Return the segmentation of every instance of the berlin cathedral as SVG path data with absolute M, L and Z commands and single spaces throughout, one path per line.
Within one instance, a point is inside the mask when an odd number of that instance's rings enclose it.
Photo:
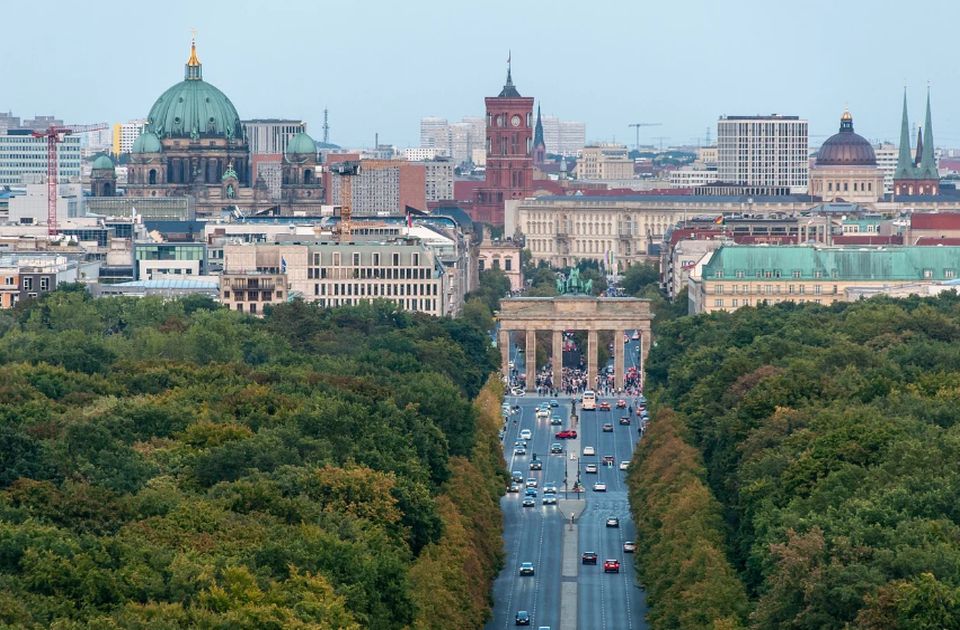
M 128 182 L 125 189 L 127 197 L 162 197 L 191 196 L 198 216 L 212 216 L 227 210 L 251 214 L 272 210 L 287 214 L 300 213 L 319 214 L 324 195 L 316 144 L 307 133 L 299 133 L 289 141 L 282 163 L 282 201 L 270 200 L 266 183 L 251 176 L 249 146 L 242 132 L 240 118 L 231 100 L 216 87 L 203 80 L 202 67 L 193 41 L 183 80 L 161 94 L 150 110 L 143 133 L 134 142 L 128 166 Z

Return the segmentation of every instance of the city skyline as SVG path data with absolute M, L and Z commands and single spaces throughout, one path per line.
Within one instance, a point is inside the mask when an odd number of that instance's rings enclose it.
M 280 117 L 306 120 L 312 134 L 319 137 L 324 106 L 330 109 L 331 141 L 347 146 L 372 146 L 377 133 L 382 143 L 417 147 L 421 117 L 438 116 L 453 120 L 482 113 L 482 97 L 496 94 L 504 80 L 508 50 L 512 55 L 514 80 L 521 94 L 534 97 L 545 114 L 586 123 L 588 140 L 634 144 L 633 122 L 659 122 L 662 126 L 641 130 L 641 144 L 694 145 L 705 138 L 707 127 L 713 140 L 719 116 L 788 113 L 809 120 L 812 147 L 833 133 L 846 106 L 854 114 L 858 131 L 872 142 L 897 140 L 903 85 L 907 86 L 910 110 L 919 113 L 930 83 L 939 146 L 960 146 L 960 120 L 951 104 L 957 100 L 956 71 L 946 57 L 920 53 L 877 55 L 877 42 L 889 39 L 883 50 L 907 49 L 916 29 L 897 29 L 904 16 L 893 2 L 853 2 L 837 6 L 817 0 L 787 14 L 752 1 L 732 6 L 704 2 L 686 6 L 633 6 L 601 7 L 583 16 L 574 4 L 495 4 L 479 8 L 427 2 L 412 8 L 374 2 L 374 11 L 352 12 L 349 6 L 294 3 L 263 8 L 252 2 L 191 4 L 175 1 L 147 23 L 127 14 L 117 2 L 103 2 L 100 14 L 63 6 L 59 14 L 70 27 L 39 48 L 27 29 L 11 29 L 0 50 L 7 62 L 3 75 L 20 89 L 8 93 L 0 109 L 25 118 L 50 113 L 71 123 L 116 122 L 145 116 L 158 93 L 180 79 L 193 27 L 207 79 L 231 97 L 243 119 Z M 921 23 L 925 40 L 946 39 L 959 6 L 935 1 Z M 222 20 L 223 10 L 232 10 L 236 19 Z M 470 45 L 466 27 L 479 34 Z M 51 67 L 70 70 L 60 75 L 47 70 Z M 797 36 L 784 40 L 785 29 Z

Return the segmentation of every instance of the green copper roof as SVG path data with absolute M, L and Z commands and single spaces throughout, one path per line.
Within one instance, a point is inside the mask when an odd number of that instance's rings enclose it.
M 159 137 L 151 131 L 147 130 L 142 133 L 134 142 L 131 152 L 137 154 L 142 153 L 158 153 L 162 151 L 162 146 Z
M 904 91 L 900 139 L 899 148 L 898 159 L 894 177 L 897 179 L 910 179 L 916 177 L 916 170 L 913 162 L 913 158 L 910 154 L 910 134 L 907 107 L 906 89 Z
M 230 162 L 226 170 L 222 176 L 221 181 L 226 181 L 230 179 L 238 180 L 238 176 L 235 170 L 232 162 Z
M 99 155 L 94 161 L 92 165 L 92 170 L 114 170 L 114 165 L 113 161 L 108 155 Z
M 300 132 L 291 139 L 288 144 L 286 150 L 286 155 L 311 155 L 315 156 L 317 150 L 315 141 L 309 135 L 304 132 Z
M 919 166 L 919 177 L 926 179 L 939 179 L 939 174 L 934 153 L 935 149 L 933 137 L 929 87 L 928 89 L 926 107 L 926 112 L 925 123 L 923 133 L 923 145 L 921 155 L 921 160 Z
M 778 279 L 787 281 L 791 279 L 858 280 L 886 281 L 951 280 L 957 278 L 960 270 L 960 246 L 912 246 L 869 249 L 865 248 L 818 248 L 807 246 L 752 246 L 724 245 L 717 249 L 703 268 L 703 279 L 717 278 L 767 282 Z
M 241 138 L 240 118 L 231 101 L 216 87 L 199 79 L 187 79 L 171 87 L 160 96 L 152 107 L 148 116 L 148 129 L 154 132 L 161 138 L 170 137 L 191 138 L 212 137 Z
M 533 146 L 536 147 L 541 145 L 545 146 L 544 134 L 542 125 L 541 116 L 540 105 L 538 104 L 534 138 L 533 142 Z

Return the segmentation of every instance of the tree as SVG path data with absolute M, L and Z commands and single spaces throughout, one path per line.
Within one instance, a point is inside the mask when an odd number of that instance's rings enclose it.
M 660 278 L 659 265 L 653 262 L 644 262 L 629 266 L 624 273 L 621 283 L 625 291 L 630 295 L 638 297 L 643 297 L 647 287 L 653 286 L 658 287 Z

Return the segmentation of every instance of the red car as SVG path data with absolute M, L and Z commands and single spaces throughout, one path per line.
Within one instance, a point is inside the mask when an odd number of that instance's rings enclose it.
M 577 430 L 562 430 L 555 434 L 556 439 L 573 439 L 577 438 Z
M 609 411 L 611 410 L 611 406 L 609 402 L 602 402 L 598 404 L 598 409 L 602 411 Z
M 626 408 L 627 404 L 625 400 L 620 398 L 617 402 L 616 407 L 619 409 Z
M 620 561 L 615 559 L 609 559 L 604 561 L 603 569 L 605 573 L 619 573 L 620 569 Z

